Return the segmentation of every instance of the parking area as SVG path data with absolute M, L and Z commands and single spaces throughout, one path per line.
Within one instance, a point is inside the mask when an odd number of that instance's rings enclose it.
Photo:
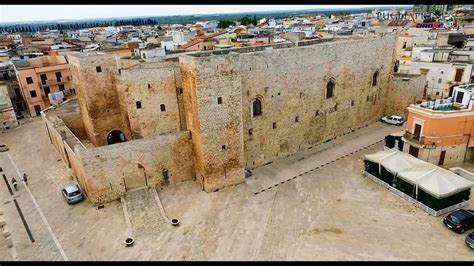
M 18 201 L 35 241 L 31 242 L 3 180 L 0 186 L 0 207 L 13 238 L 15 252 L 1 250 L 0 256 L 16 256 L 20 260 L 64 260 L 63 252 L 68 260 L 472 260 L 474 255 L 464 242 L 466 234 L 460 235 L 448 230 L 442 223 L 443 217 L 433 217 L 371 181 L 363 175 L 363 155 L 381 150 L 384 143 L 379 142 L 355 153 L 346 156 L 266 191 L 256 194 L 249 184 L 242 184 L 212 193 L 205 193 L 195 182 L 187 182 L 158 191 L 168 216 L 179 218 L 180 226 L 176 227 L 166 224 L 150 227 L 150 231 L 135 238 L 135 245 L 128 247 L 123 246 L 127 227 L 119 200 L 106 204 L 104 208 L 97 209 L 85 201 L 75 205 L 67 205 L 60 193 L 61 187 L 70 181 L 70 171 L 59 159 L 44 130 L 40 119 L 0 135 L 0 142 L 9 145 L 9 153 L 0 153 L 0 163 L 9 179 L 16 174 L 15 163 L 20 173 L 26 172 L 29 176 L 29 189 L 47 222 L 45 223 L 32 199 L 23 184 L 19 184 Z M 155 217 L 143 216 L 143 224 L 158 221 Z M 474 209 L 474 204 L 471 198 L 467 208 Z

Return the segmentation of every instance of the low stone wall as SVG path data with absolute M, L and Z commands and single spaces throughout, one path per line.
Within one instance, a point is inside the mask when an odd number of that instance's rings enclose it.
M 188 180 L 194 180 L 195 178 L 192 144 L 191 143 L 191 136 L 189 131 L 180 131 L 180 132 L 165 134 L 143 139 L 135 140 L 127 142 L 84 150 L 76 149 L 78 157 L 84 168 L 86 177 L 85 186 L 88 190 L 88 196 L 92 203 L 102 203 L 114 200 L 120 198 L 126 191 L 137 187 L 131 187 L 130 183 L 153 187 L 160 187 L 169 184 L 171 185 Z M 140 176 L 133 172 L 133 168 L 142 170 L 144 175 Z M 164 175 L 164 171 L 167 171 L 168 182 L 166 182 Z
M 117 199 L 124 195 L 126 191 L 132 189 L 132 185 L 139 186 L 160 187 L 166 185 L 172 185 L 183 181 L 195 179 L 194 162 L 194 156 L 191 141 L 190 131 L 181 131 L 173 133 L 152 136 L 146 139 L 141 139 L 100 147 L 86 148 L 66 125 L 72 125 L 76 132 L 73 133 L 85 134 L 82 129 L 81 120 L 73 121 L 74 114 L 65 112 L 68 107 L 66 103 L 63 110 L 58 109 L 45 110 L 42 115 L 45 126 L 46 134 L 66 165 L 73 170 L 74 179 L 80 186 L 91 203 L 100 204 Z M 143 175 L 139 176 L 133 170 L 142 171 Z

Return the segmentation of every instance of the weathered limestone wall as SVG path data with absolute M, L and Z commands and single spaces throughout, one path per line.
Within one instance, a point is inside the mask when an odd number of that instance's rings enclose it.
M 193 180 L 195 176 L 193 161 L 194 156 L 192 148 L 190 131 L 181 131 L 179 132 L 164 134 L 144 139 L 140 139 L 122 143 L 85 150 L 78 151 L 78 156 L 85 170 L 86 176 L 91 177 L 85 182 L 87 183 L 89 199 L 94 203 L 102 203 L 117 199 L 126 192 L 126 185 L 129 190 L 131 186 L 125 183 L 141 183 L 145 185 L 144 177 L 146 180 L 146 185 L 157 187 L 164 185 L 163 170 L 168 170 L 169 182 L 171 185 L 188 180 Z M 127 173 L 129 167 L 136 168 L 140 164 L 144 170 L 145 176 L 137 176 L 135 180 L 131 180 Z
M 406 108 L 410 105 L 422 100 L 425 87 L 426 79 L 426 75 L 419 75 L 397 74 L 395 73 L 389 85 L 386 96 L 385 109 L 385 115 L 398 115 L 407 118 L 408 112 Z
M 66 113 L 68 114 L 64 114 L 60 115 L 61 120 L 62 119 L 64 123 L 72 132 L 78 139 L 87 139 L 86 131 L 85 130 L 83 121 L 80 113 Z
M 244 132 L 245 154 L 246 167 L 251 168 L 259 166 L 294 153 L 299 150 L 316 145 L 378 120 L 383 113 L 384 96 L 389 84 L 392 71 L 395 40 L 394 35 L 380 38 L 333 42 L 309 46 L 244 54 L 239 57 L 241 66 Z M 252 117 L 252 103 L 257 98 L 262 101 L 262 116 Z M 335 83 L 334 96 L 326 100 L 326 87 L 331 78 Z M 372 87 L 373 73 L 378 72 L 377 84 Z M 248 134 L 251 128 L 252 135 Z M 276 128 L 272 127 L 276 122 Z
M 196 175 L 206 191 L 212 191 L 244 181 L 244 172 L 242 108 L 242 94 L 239 55 L 232 55 L 228 56 L 202 57 L 180 57 L 180 63 L 183 83 L 185 110 L 186 110 L 187 128 L 191 131 L 196 163 Z
M 84 150 L 77 139 L 67 130 L 65 125 L 61 119 L 57 116 L 48 114 L 48 116 L 42 114 L 42 119 L 45 124 L 45 130 L 48 137 L 65 164 L 67 166 L 73 170 L 73 175 L 76 181 L 80 186 L 85 194 L 89 199 L 90 191 L 88 183 L 91 179 L 85 172 L 82 163 L 76 154 L 78 154 L 80 150 Z
M 197 179 L 203 182 L 205 190 L 214 190 L 224 186 L 242 181 L 244 167 L 253 168 L 294 153 L 299 150 L 324 142 L 367 124 L 377 121 L 383 113 L 385 96 L 393 69 L 393 58 L 395 42 L 395 35 L 378 38 L 332 42 L 309 46 L 244 53 L 232 52 L 228 54 L 215 55 L 209 54 L 188 55 L 180 58 L 183 83 L 185 107 L 187 114 L 187 125 L 192 134 L 194 150 L 196 157 L 196 169 Z M 257 98 L 261 100 L 263 115 L 253 118 L 252 113 L 252 103 Z M 335 82 L 334 96 L 326 100 L 326 86 L 331 79 Z M 378 71 L 377 84 L 373 86 L 373 74 Z M 218 97 L 222 99 L 222 104 L 218 104 Z
M 68 54 L 68 59 L 70 63 L 72 75 L 76 83 L 77 95 L 79 100 L 85 131 L 88 139 L 96 146 L 101 146 L 106 144 L 106 137 L 109 132 L 113 130 L 119 130 L 124 133 L 127 140 L 131 140 L 131 133 L 128 125 L 128 121 L 123 120 L 122 112 L 116 87 L 117 81 L 118 68 L 117 57 L 113 54 L 89 55 L 91 56 Z M 100 66 L 102 71 L 99 74 L 95 69 Z
M 146 138 L 156 134 L 160 134 L 179 131 L 181 129 L 179 107 L 177 96 L 177 87 L 181 87 L 180 71 L 178 63 L 170 61 L 163 61 L 151 63 L 143 63 L 127 69 L 123 69 L 121 73 L 121 83 L 124 85 L 119 87 L 119 94 L 123 94 L 124 103 L 130 124 L 130 127 L 133 139 Z M 141 106 L 140 108 L 136 107 L 138 102 Z M 163 104 L 164 110 L 161 109 Z
M 191 140 L 190 131 L 182 131 L 154 136 L 146 139 L 134 140 L 122 143 L 86 149 L 79 140 L 67 127 L 64 119 L 71 123 L 74 115 L 77 115 L 78 103 L 74 101 L 65 103 L 57 108 L 45 111 L 42 117 L 45 124 L 46 134 L 66 165 L 73 170 L 74 178 L 81 187 L 90 201 L 94 204 L 102 203 L 117 199 L 130 189 L 147 186 L 154 187 L 170 184 L 172 185 L 183 181 L 195 179 L 194 164 L 194 157 Z M 167 171 L 168 183 L 165 182 L 164 173 L 165 168 Z M 133 175 L 137 170 L 142 172 L 142 176 Z M 137 168 L 138 164 L 142 166 L 142 170 Z M 73 124 L 78 126 L 80 123 Z
M 0 81 L 0 131 L 17 127 L 18 125 L 14 109 L 13 107 L 8 93 L 7 84 Z

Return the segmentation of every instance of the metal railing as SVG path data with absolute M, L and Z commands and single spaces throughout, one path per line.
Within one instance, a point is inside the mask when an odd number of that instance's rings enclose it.
M 406 140 L 419 144 L 423 144 L 425 140 L 425 136 L 419 136 L 415 135 L 408 131 L 405 131 L 404 135 L 403 136 Z

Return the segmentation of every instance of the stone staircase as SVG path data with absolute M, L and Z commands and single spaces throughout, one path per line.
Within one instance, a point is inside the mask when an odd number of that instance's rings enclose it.
M 123 199 L 130 222 L 131 229 L 134 236 L 147 235 L 157 232 L 163 227 L 164 223 L 161 217 L 161 213 L 154 195 L 150 189 L 146 188 L 134 190 L 127 192 Z

